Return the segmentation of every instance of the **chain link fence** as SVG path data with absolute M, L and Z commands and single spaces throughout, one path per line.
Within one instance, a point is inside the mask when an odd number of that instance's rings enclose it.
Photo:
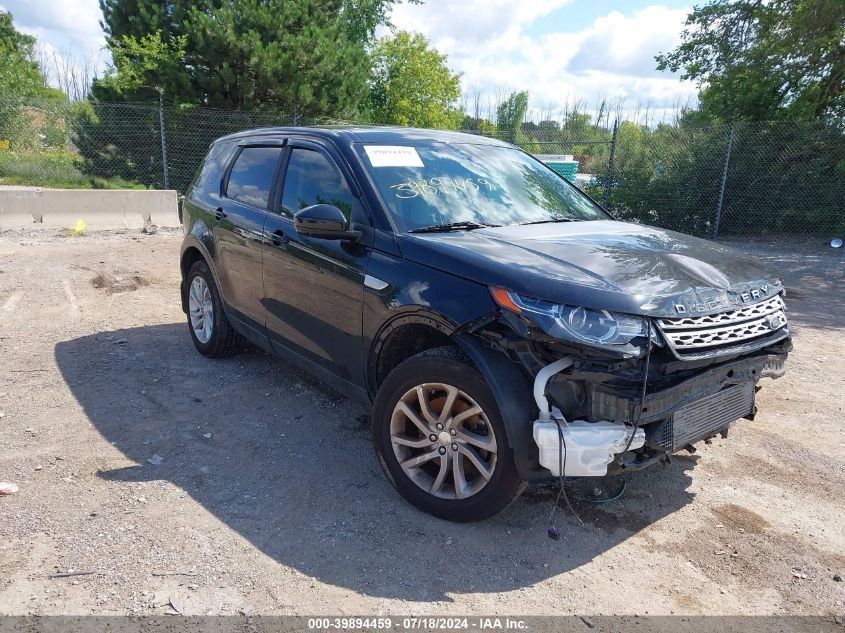
M 841 203 L 845 194 L 845 140 L 841 130 L 820 124 L 780 122 L 768 123 L 743 123 L 698 126 L 661 126 L 651 131 L 627 124 L 619 125 L 613 176 L 610 184 L 610 209 L 620 217 L 677 230 L 704 237 L 737 237 L 810 235 L 841 236 L 845 231 L 845 212 Z
M 647 128 L 627 122 L 609 129 L 583 124 L 576 130 L 546 122 L 545 128 L 528 122 L 519 129 L 488 128 L 463 131 L 509 141 L 536 155 L 567 155 L 577 162 L 577 184 L 618 217 L 710 238 L 793 237 L 798 235 L 841 236 L 845 233 L 845 139 L 840 129 L 822 124 L 780 122 L 694 125 L 684 123 Z M 256 127 L 334 123 L 330 121 L 298 121 L 281 114 L 167 106 L 156 103 L 26 102 L 0 99 L 0 185 L 34 185 L 47 187 L 170 188 L 185 191 L 213 139 L 232 132 Z

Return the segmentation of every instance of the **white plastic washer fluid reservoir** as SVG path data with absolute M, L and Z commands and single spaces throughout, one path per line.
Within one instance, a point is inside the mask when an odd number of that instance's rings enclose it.
M 633 429 L 622 424 L 612 423 L 607 421 L 591 422 L 577 420 L 566 424 L 560 423 L 566 448 L 565 474 L 569 477 L 588 476 L 603 476 L 607 474 L 607 467 L 613 460 L 615 455 L 625 449 Z M 563 447 L 559 437 L 557 424 L 553 422 L 544 422 L 536 421 L 533 425 L 533 437 L 539 449 L 539 463 L 559 477 L 562 458 L 560 451 Z M 642 447 L 645 441 L 644 431 L 640 428 L 636 432 L 628 450 Z

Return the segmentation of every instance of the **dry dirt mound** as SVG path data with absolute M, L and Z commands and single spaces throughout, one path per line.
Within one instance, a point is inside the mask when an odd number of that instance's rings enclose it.
M 93 288 L 102 289 L 108 294 L 134 291 L 150 284 L 150 279 L 142 275 L 138 274 L 120 275 L 105 271 L 97 273 L 91 280 Z

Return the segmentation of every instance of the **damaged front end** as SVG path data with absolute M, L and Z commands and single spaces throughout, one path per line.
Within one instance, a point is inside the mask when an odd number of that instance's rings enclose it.
M 726 437 L 729 429 L 741 418 L 753 419 L 756 412 L 755 395 L 761 378 L 782 376 L 785 360 L 792 347 L 783 300 L 779 293 L 754 303 L 704 315 L 668 317 L 617 316 L 597 309 L 578 314 L 576 307 L 566 312 L 541 305 L 538 319 L 536 304 L 497 289 L 491 291 L 500 308 L 496 316 L 473 330 L 487 346 L 499 350 L 524 369 L 533 381 L 534 398 L 539 414 L 531 423 L 540 465 L 555 476 L 602 476 L 616 471 L 643 469 L 718 433 Z

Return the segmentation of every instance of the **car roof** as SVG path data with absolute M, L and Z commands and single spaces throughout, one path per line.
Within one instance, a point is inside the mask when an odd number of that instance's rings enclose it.
M 510 144 L 500 140 L 473 134 L 451 131 L 385 126 L 318 126 L 314 127 L 269 127 L 246 130 L 221 137 L 217 141 L 296 134 L 322 138 L 338 142 L 393 144 L 422 144 L 437 143 L 460 144 L 458 143 L 498 146 L 510 146 Z

